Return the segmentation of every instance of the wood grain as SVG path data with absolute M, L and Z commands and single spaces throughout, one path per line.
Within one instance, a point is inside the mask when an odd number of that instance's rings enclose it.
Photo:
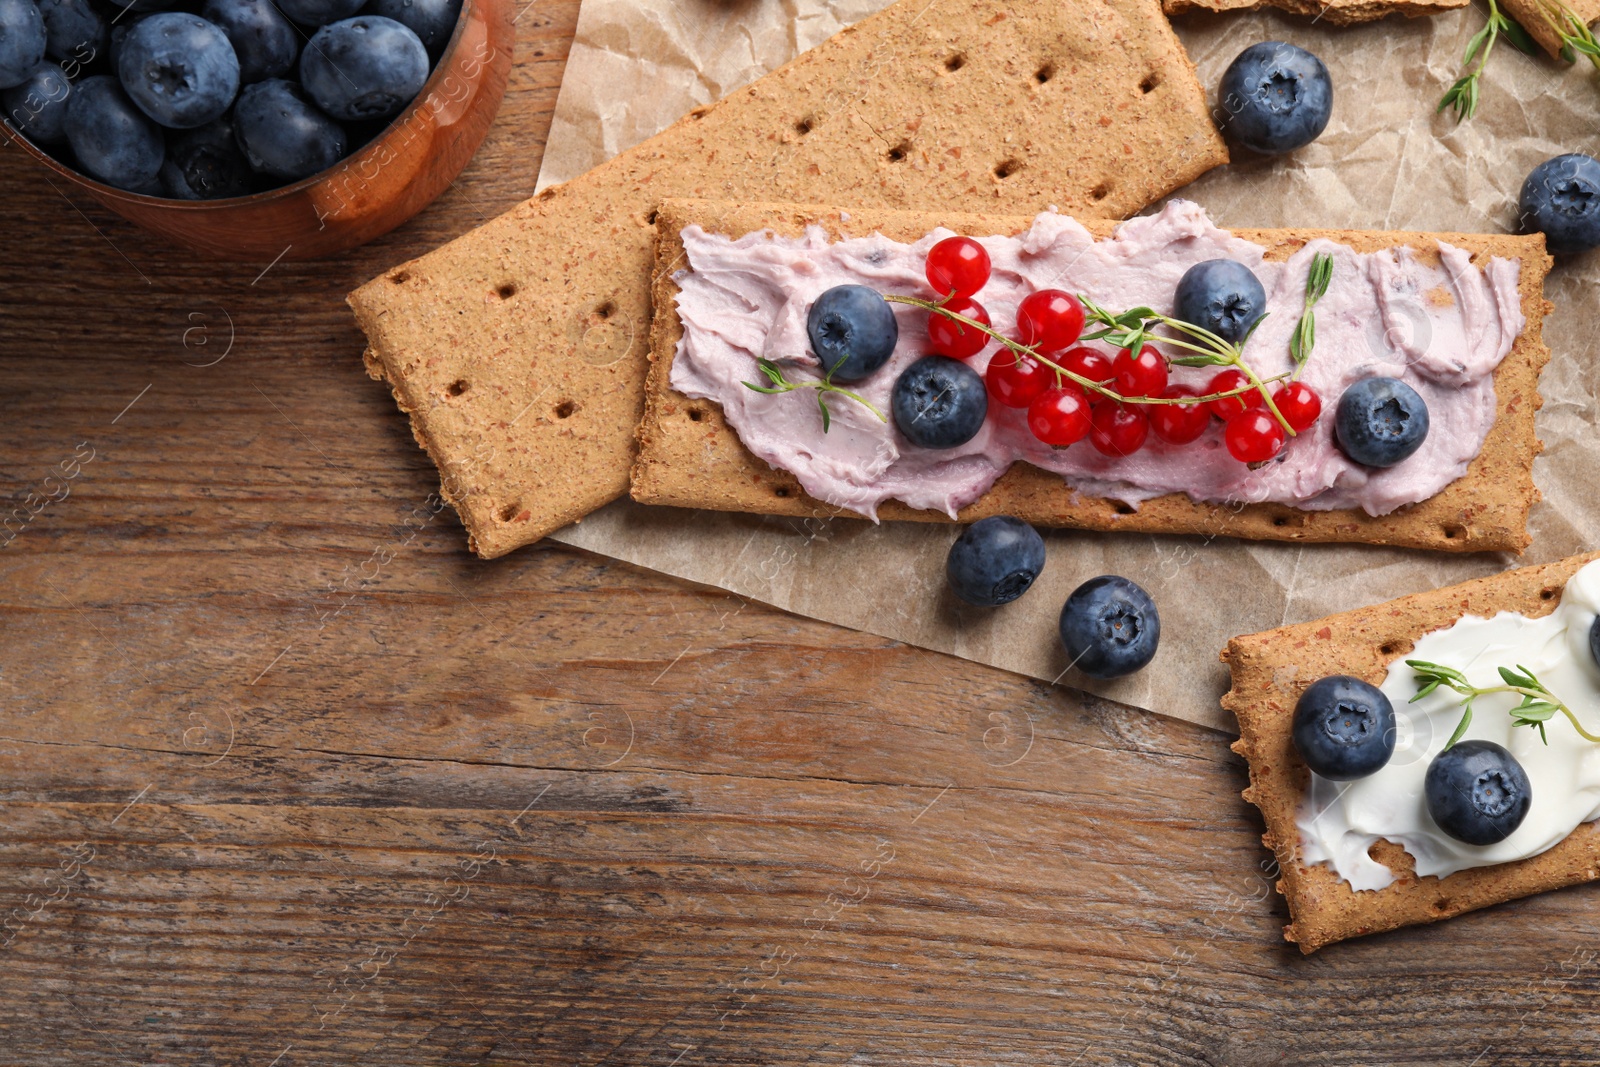
M 0 533 L 0 1059 L 9 1064 L 1031 1064 L 1552 1064 L 1589 1061 L 1597 991 L 1592 888 L 1577 888 L 1303 958 L 1278 939 L 1284 917 L 1229 739 L 966 663 L 790 615 L 558 546 L 541 545 L 488 564 L 473 559 L 387 391 L 366 379 L 343 295 L 353 285 L 529 195 L 578 4 L 541 0 L 522 15 L 510 93 L 482 153 L 443 200 L 379 243 L 332 263 L 219 268 L 160 245 L 86 202 L 65 200 L 17 150 L 0 151 L 0 305 L 4 382 L 0 482 L 23 514 Z

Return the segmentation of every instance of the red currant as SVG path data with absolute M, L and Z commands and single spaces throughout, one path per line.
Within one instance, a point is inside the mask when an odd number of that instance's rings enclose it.
M 1143 411 L 1134 406 L 1113 402 L 1107 402 L 1096 406 L 1092 414 L 1089 438 L 1096 450 L 1108 456 L 1124 457 L 1132 455 L 1144 445 L 1149 431 L 1149 423 Z
M 1039 351 L 1046 353 L 1056 352 L 1074 344 L 1081 334 L 1085 321 L 1085 314 L 1079 299 L 1063 290 L 1045 289 L 1030 294 L 1022 300 L 1017 312 L 1018 338 L 1024 345 L 1037 346 Z
M 1176 445 L 1188 444 L 1199 438 L 1209 426 L 1211 415 L 1202 404 L 1165 404 L 1161 405 L 1149 405 L 1147 409 L 1152 432 L 1162 441 Z M 1200 395 L 1195 389 L 1181 385 L 1170 386 L 1160 395 L 1164 398 L 1173 399 Z
M 1078 346 L 1069 349 L 1057 357 L 1053 361 L 1063 368 L 1096 383 L 1107 383 L 1114 377 L 1113 362 L 1102 353 L 1086 346 Z
M 936 312 L 930 312 L 928 327 L 931 348 L 938 354 L 957 359 L 967 359 L 981 351 L 989 341 L 988 334 Z M 987 311 L 976 302 L 964 297 L 957 297 L 942 305 L 949 310 L 987 326 L 991 324 Z
M 1225 425 L 1224 438 L 1227 449 L 1234 458 L 1245 463 L 1261 462 L 1272 459 L 1282 449 L 1285 439 L 1285 434 L 1281 425 L 1270 413 L 1260 407 L 1248 409 L 1228 420 Z
M 1279 387 L 1273 394 L 1273 401 L 1292 429 L 1298 433 L 1306 430 L 1315 423 L 1320 414 L 1322 406 L 1320 395 L 1303 383 L 1295 381 Z
M 1206 406 L 1211 415 L 1226 421 L 1250 408 L 1262 406 L 1263 400 L 1258 389 L 1235 396 L 1207 402 Z M 1250 385 L 1247 375 L 1238 370 L 1230 369 L 1219 373 L 1212 378 L 1205 389 L 1206 394 L 1227 392 Z
M 1005 406 L 1016 408 L 1027 408 L 1056 378 L 1055 372 L 1047 368 L 1031 357 L 1014 352 L 1008 348 L 1002 348 L 991 358 L 985 373 L 985 383 L 989 396 Z
M 952 295 L 959 297 L 970 297 L 982 289 L 989 279 L 991 271 L 990 258 L 983 246 L 971 238 L 958 236 L 945 239 L 935 244 L 926 257 L 925 270 L 929 283 L 942 299 Z
M 1045 444 L 1064 446 L 1077 442 L 1090 432 L 1091 422 L 1090 407 L 1083 391 L 1076 383 L 1069 382 L 1061 386 L 1045 391 L 1028 406 L 1028 425 L 1035 437 Z
M 1117 392 L 1126 397 L 1144 397 L 1159 396 L 1167 386 L 1168 374 L 1166 362 L 1153 346 L 1145 345 L 1136 357 L 1129 349 L 1123 349 L 1113 363 L 1113 367 Z

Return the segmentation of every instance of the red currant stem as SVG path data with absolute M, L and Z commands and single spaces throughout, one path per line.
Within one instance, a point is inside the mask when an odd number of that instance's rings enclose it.
M 1144 405 L 1196 405 L 1234 397 L 1259 390 L 1271 405 L 1271 399 L 1266 392 L 1266 386 L 1290 377 L 1289 371 L 1263 379 L 1257 378 L 1251 370 L 1235 357 L 1234 362 L 1246 375 L 1250 383 L 1231 390 L 1190 397 L 1126 397 L 1098 382 L 1068 370 L 1037 351 L 1035 347 L 1022 344 L 1004 336 L 993 328 L 920 298 L 885 293 L 885 301 L 912 305 L 936 312 L 975 329 L 1000 342 L 1012 352 L 1030 357 L 1054 371 L 1058 378 L 1065 377 L 1086 390 L 1120 403 Z M 1293 431 L 1274 406 L 1273 412 L 1292 436 Z M 1215 357 L 1217 352 L 1194 348 L 1198 352 Z M 1173 339 L 1159 338 L 1165 344 Z
M 1187 334 L 1202 341 L 1204 345 L 1197 345 L 1180 337 L 1164 337 L 1156 339 L 1164 345 L 1189 350 L 1206 357 L 1216 365 L 1234 367 L 1243 373 L 1251 384 L 1240 392 L 1258 391 L 1265 406 L 1289 437 L 1299 436 L 1276 405 L 1266 386 L 1270 383 L 1289 376 L 1290 371 L 1263 381 L 1244 360 L 1241 350 L 1266 316 L 1259 317 L 1241 341 L 1235 344 L 1202 327 L 1163 315 L 1150 309 L 1140 308 L 1140 312 L 1149 311 L 1144 319 L 1152 319 L 1172 330 Z M 1080 293 L 1079 300 L 1096 320 L 1112 327 L 1125 328 L 1118 319 Z M 1145 327 L 1142 321 L 1139 330 L 1142 342 Z

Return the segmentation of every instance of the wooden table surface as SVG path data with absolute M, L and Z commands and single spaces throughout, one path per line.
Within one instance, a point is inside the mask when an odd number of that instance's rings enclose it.
M 1303 957 L 1278 937 L 1285 916 L 1228 738 L 545 543 L 488 564 L 468 556 L 454 514 L 436 509 L 437 478 L 384 389 L 366 379 L 344 293 L 371 275 L 468 229 L 530 195 L 578 10 L 577 0 L 539 0 L 522 16 L 512 85 L 490 139 L 451 193 L 394 235 L 331 263 L 200 263 L 54 187 L 13 145 L 0 152 L 1 484 L 30 518 L 0 539 L 0 1048 L 3 1064 L 1110 1064 L 1593 1063 L 1600 889 L 1583 887 Z

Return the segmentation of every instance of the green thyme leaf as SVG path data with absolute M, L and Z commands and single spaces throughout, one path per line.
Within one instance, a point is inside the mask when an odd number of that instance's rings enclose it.
M 1528 55 L 1536 55 L 1538 51 L 1537 41 L 1515 20 L 1502 14 L 1502 24 L 1499 31 L 1513 47 Z
M 1461 719 L 1444 748 L 1447 749 L 1455 745 L 1465 733 L 1472 720 L 1472 706 L 1470 697 L 1464 704 L 1464 711 Z

